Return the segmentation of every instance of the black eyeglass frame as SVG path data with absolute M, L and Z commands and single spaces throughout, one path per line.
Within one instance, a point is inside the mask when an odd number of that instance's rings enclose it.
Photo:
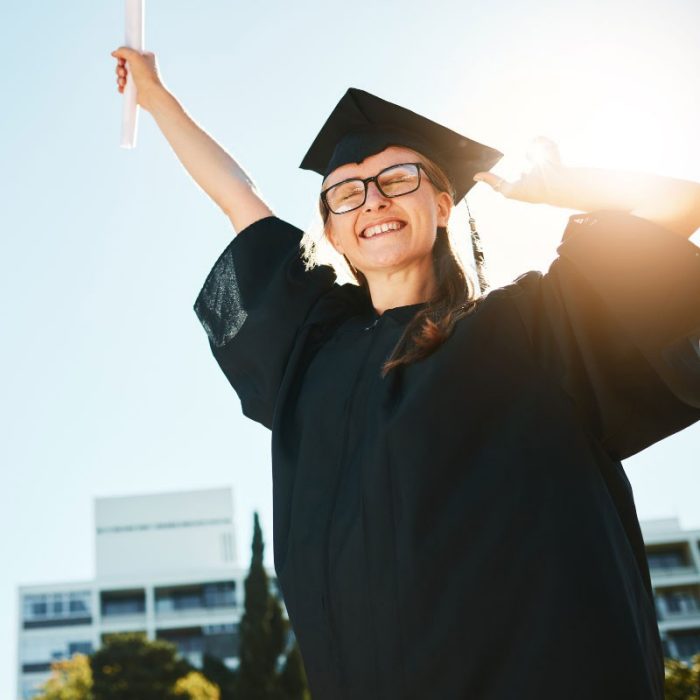
M 355 177 L 343 180 L 321 191 L 320 196 L 322 201 L 328 212 L 338 215 L 342 215 L 355 210 L 361 207 L 365 204 L 367 196 L 369 183 L 374 182 L 379 192 L 386 198 L 393 198 L 402 196 L 409 194 L 418 190 L 421 183 L 421 171 L 424 171 L 432 184 L 436 187 L 439 187 L 430 176 L 422 163 L 418 162 L 409 162 L 394 164 L 386 167 L 374 176 L 363 179 Z M 409 165 L 416 167 L 418 175 L 418 180 L 415 188 L 406 192 L 399 194 L 392 195 L 385 193 L 382 189 L 378 179 L 385 172 L 391 169 Z M 341 185 L 353 181 L 362 182 L 364 189 L 364 194 L 362 202 L 351 209 L 341 212 L 336 212 L 329 206 L 326 195 L 331 190 Z

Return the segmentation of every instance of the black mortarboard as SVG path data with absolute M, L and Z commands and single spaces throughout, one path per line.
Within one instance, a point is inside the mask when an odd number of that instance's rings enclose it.
M 358 163 L 392 145 L 404 146 L 421 152 L 441 166 L 455 187 L 455 202 L 459 202 L 475 183 L 472 178 L 477 172 L 490 170 L 503 155 L 500 151 L 481 144 L 407 109 L 356 88 L 349 88 L 333 110 L 302 161 L 300 168 L 314 171 L 325 177 L 336 168 L 349 163 Z

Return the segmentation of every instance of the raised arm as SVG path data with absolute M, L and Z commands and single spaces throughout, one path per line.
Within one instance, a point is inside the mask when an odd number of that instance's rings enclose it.
M 191 118 L 176 98 L 164 85 L 159 74 L 155 55 L 150 52 L 141 53 L 125 47 L 120 47 L 111 54 L 118 59 L 117 76 L 118 89 L 122 93 L 127 77 L 134 80 L 137 90 L 139 105 L 151 114 L 182 164 L 198 185 L 202 188 L 230 219 L 236 233 L 255 222 L 273 214 L 258 192 L 252 180 L 234 158 L 230 155 Z M 130 73 L 127 73 L 125 61 L 129 62 Z
M 583 211 L 610 210 L 626 212 L 654 223 L 684 238 L 689 238 L 700 226 L 700 183 L 651 174 L 588 168 L 565 167 L 561 163 L 556 143 L 540 137 L 539 142 L 545 148 L 546 158 L 514 182 L 508 182 L 492 172 L 478 172 L 473 179 L 485 182 L 506 197 L 526 202 L 539 203 Z

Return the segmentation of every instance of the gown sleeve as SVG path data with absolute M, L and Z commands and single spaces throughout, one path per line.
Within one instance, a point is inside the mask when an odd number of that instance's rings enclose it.
M 569 395 L 590 430 L 610 454 L 621 460 L 700 419 L 700 247 L 651 222 L 623 212 L 603 211 L 571 216 L 556 257 L 546 274 L 532 272 L 521 276 L 513 286 L 516 301 L 535 357 Z
M 331 268 L 323 265 L 306 271 L 300 248 L 302 231 L 274 216 L 262 219 L 243 229 L 224 250 L 209 273 L 194 304 L 194 310 L 207 334 L 211 350 L 217 362 L 240 398 L 243 414 L 271 428 L 276 397 L 297 333 L 317 300 L 334 285 L 335 277 Z

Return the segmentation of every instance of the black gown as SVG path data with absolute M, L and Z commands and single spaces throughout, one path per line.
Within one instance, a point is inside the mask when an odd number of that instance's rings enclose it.
M 475 312 L 459 321 L 451 337 L 428 358 L 380 377 L 380 367 L 420 304 L 389 309 L 379 317 L 358 286 L 337 284 L 329 267 L 305 270 L 299 251 L 301 231 L 274 216 L 259 220 L 236 236 L 214 265 L 194 305 L 215 358 L 240 398 L 244 414 L 272 429 L 274 559 L 285 602 L 300 646 L 314 700 L 516 700 L 662 700 L 663 660 L 647 563 L 631 488 L 620 460 L 700 419 L 700 248 L 646 220 L 613 211 L 571 216 L 555 261 L 546 274 L 531 272 L 487 295 Z

